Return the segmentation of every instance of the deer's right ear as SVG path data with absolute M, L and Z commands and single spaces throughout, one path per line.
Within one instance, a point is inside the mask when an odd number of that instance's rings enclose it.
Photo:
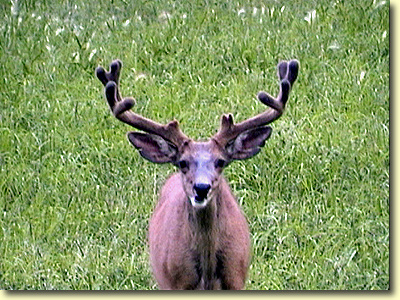
M 176 161 L 178 155 L 178 151 L 177 147 L 158 135 L 152 134 L 143 133 L 135 132 L 128 132 L 128 139 L 139 152 L 141 156 L 152 162 L 157 163 L 172 163 Z

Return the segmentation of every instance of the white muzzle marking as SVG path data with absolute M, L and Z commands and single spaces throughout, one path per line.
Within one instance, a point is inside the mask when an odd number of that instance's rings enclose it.
M 207 205 L 208 201 L 208 200 L 206 197 L 205 199 L 201 199 L 196 196 L 192 197 L 190 197 L 190 200 L 193 207 L 198 208 L 203 208 Z

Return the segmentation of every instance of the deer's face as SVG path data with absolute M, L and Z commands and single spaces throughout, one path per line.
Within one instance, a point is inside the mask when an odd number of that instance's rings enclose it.
M 133 145 L 137 148 L 143 157 L 153 162 L 160 163 L 171 163 L 179 167 L 182 175 L 182 182 L 184 190 L 193 207 L 198 208 L 202 208 L 206 206 L 214 196 L 220 192 L 218 188 L 221 178 L 221 174 L 224 167 L 233 160 L 244 159 L 251 157 L 258 153 L 273 130 L 268 126 L 248 130 L 242 133 L 222 147 L 216 140 L 212 138 L 206 142 L 197 142 L 187 139 L 179 146 L 168 141 L 158 135 L 135 132 L 130 132 L 127 137 Z
M 210 140 L 207 142 L 199 142 L 189 141 L 185 143 L 182 146 L 179 157 L 176 163 L 180 170 L 182 175 L 182 180 L 183 186 L 188 198 L 193 206 L 196 208 L 202 208 L 206 206 L 216 193 L 218 193 L 218 188 L 223 168 L 228 164 L 228 159 L 225 153 L 214 140 Z

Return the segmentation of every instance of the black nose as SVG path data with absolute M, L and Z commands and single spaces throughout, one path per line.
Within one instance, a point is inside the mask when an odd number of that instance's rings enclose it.
M 194 185 L 194 189 L 196 192 L 198 197 L 204 199 L 206 198 L 209 191 L 211 187 L 211 185 L 202 183 L 199 183 Z

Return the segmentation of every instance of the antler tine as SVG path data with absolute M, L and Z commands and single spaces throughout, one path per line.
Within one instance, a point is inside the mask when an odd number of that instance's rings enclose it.
M 280 91 L 276 99 L 267 93 L 262 91 L 258 93 L 258 99 L 263 103 L 269 107 L 269 109 L 262 113 L 237 124 L 234 124 L 232 114 L 222 116 L 220 129 L 214 137 L 214 138 L 219 144 L 224 146 L 241 133 L 248 130 L 269 124 L 280 117 L 283 112 L 288 99 L 290 90 L 297 78 L 299 67 L 299 62 L 294 59 L 288 62 L 283 61 L 278 64 L 277 71 L 280 82 Z
M 122 63 L 120 60 L 116 59 L 110 64 L 110 71 L 106 72 L 104 68 L 100 66 L 101 67 L 96 68 L 96 74 L 98 78 L 103 84 L 105 87 L 109 81 L 114 81 L 118 86 L 119 82 L 119 79 L 120 71 L 122 67 Z
M 280 91 L 276 99 L 267 93 L 265 92 L 261 92 L 258 94 L 258 98 L 261 102 L 270 107 L 274 108 L 274 109 L 282 112 L 288 99 L 289 94 L 290 90 L 294 83 L 297 78 L 299 67 L 299 62 L 296 60 L 292 60 L 289 62 L 283 61 L 278 64 L 278 75 L 281 81 L 280 86 Z
M 130 110 L 136 103 L 134 99 L 129 97 L 122 99 L 119 92 L 118 85 L 120 71 L 122 67 L 122 62 L 119 60 L 114 60 L 110 65 L 110 71 L 106 72 L 101 66 L 96 69 L 96 75 L 105 87 L 105 95 L 113 115 L 119 120 L 136 128 L 145 132 L 158 135 L 164 138 L 179 147 L 184 141 L 190 139 L 180 130 L 178 122 L 174 120 L 164 125 L 153 121 L 131 111 Z

